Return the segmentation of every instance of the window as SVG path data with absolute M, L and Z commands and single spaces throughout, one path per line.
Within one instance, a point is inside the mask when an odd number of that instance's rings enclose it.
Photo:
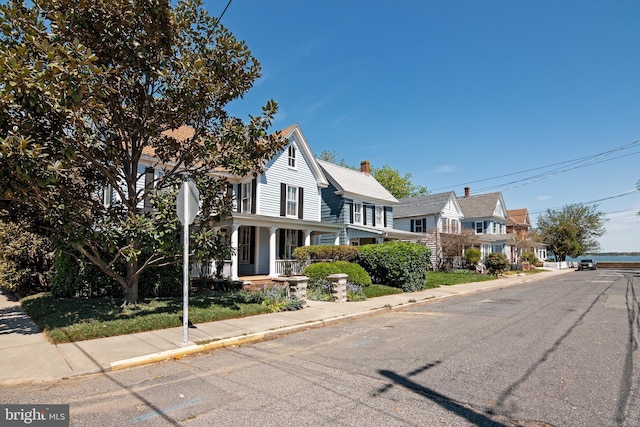
M 460 229 L 460 227 L 458 219 L 451 219 L 451 224 L 450 222 L 451 229 L 450 233 L 458 233 Z
M 252 213 L 252 191 L 253 191 L 251 182 L 241 184 L 242 188 L 241 189 L 241 196 L 242 194 L 241 203 L 241 213 Z
M 475 222 L 475 226 L 476 234 L 484 234 L 484 224 L 481 220 L 480 222 Z
M 242 264 L 246 264 L 250 263 L 251 253 L 250 255 L 251 245 L 251 227 L 240 227 L 239 232 L 240 232 L 239 241 L 239 262 Z
M 296 149 L 293 144 L 291 144 L 288 149 L 288 166 L 294 168 L 296 167 Z
M 298 217 L 298 187 L 291 186 L 287 186 L 286 211 L 286 216 Z
M 284 255 L 285 259 L 293 259 L 293 252 L 296 247 L 298 247 L 298 243 L 299 239 L 298 235 L 299 231 L 295 230 L 285 229 L 285 253 Z
M 384 207 L 380 206 L 376 206 L 375 209 L 375 223 L 377 227 L 384 227 Z
M 356 224 L 361 224 L 362 222 L 362 203 L 360 202 L 354 202 L 353 205 L 353 223 Z
M 419 233 L 421 233 L 425 231 L 423 228 L 423 220 L 415 220 L 414 232 Z

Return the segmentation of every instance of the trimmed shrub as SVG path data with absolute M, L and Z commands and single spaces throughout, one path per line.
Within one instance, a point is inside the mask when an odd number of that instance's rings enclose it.
M 366 286 L 370 285 L 372 283 L 371 278 L 364 268 L 355 263 L 343 261 L 334 261 L 332 262 L 322 262 L 309 265 L 303 270 L 302 274 L 309 277 L 310 282 L 316 282 L 327 279 L 328 275 L 342 273 L 348 275 L 348 281 L 355 285 Z
M 520 257 L 520 261 L 523 262 L 530 262 L 530 264 L 534 266 L 538 266 L 541 265 L 540 261 L 536 256 L 534 252 L 530 251 L 526 252 L 523 252 L 521 256 Z
M 317 245 L 313 246 L 305 246 L 294 249 L 293 256 L 300 262 L 305 262 L 309 261 L 314 262 L 331 260 L 336 261 L 341 261 L 354 262 L 357 258 L 359 252 L 357 246 L 341 245 Z
M 489 274 L 494 275 L 499 274 L 503 272 L 509 267 L 509 263 L 505 254 L 501 253 L 491 253 L 486 256 L 484 262 Z
M 54 252 L 52 244 L 47 238 L 29 231 L 24 224 L 19 224 L 0 221 L 0 245 L 3 249 L 0 253 L 0 286 L 11 292 L 26 296 L 49 290 L 51 284 L 52 270 L 54 258 Z
M 481 258 L 481 253 L 480 249 L 476 248 L 470 248 L 466 249 L 464 254 L 465 266 L 469 269 L 475 269 L 479 262 Z
M 410 292 L 423 289 L 430 263 L 431 252 L 429 248 L 418 243 L 404 242 L 388 242 L 383 244 L 372 244 L 359 247 L 358 263 L 369 273 L 375 282 L 402 289 L 406 292 Z

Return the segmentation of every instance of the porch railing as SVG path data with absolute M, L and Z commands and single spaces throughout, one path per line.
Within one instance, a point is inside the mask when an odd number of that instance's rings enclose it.
M 304 267 L 296 260 L 276 260 L 275 267 L 276 271 L 275 272 L 277 276 L 284 275 L 288 265 L 291 269 L 291 274 L 301 274 Z
M 191 264 L 190 277 L 193 278 L 198 278 L 202 277 L 207 278 L 211 278 L 215 277 L 216 271 L 216 265 L 215 261 L 211 261 L 211 262 L 203 264 L 198 262 Z M 223 277 L 231 277 L 231 261 L 225 259 L 222 273 Z

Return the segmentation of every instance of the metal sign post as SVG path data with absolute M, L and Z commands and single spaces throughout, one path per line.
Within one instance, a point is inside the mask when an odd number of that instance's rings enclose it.
M 194 182 L 188 180 L 184 182 L 179 191 L 176 202 L 177 214 L 180 221 L 183 225 L 183 331 L 183 341 L 186 345 L 189 339 L 188 322 L 189 270 L 189 225 L 192 224 L 199 211 L 199 192 Z

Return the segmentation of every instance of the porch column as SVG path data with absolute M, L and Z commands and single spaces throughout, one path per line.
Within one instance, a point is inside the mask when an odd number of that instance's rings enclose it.
M 233 224 L 231 228 L 231 245 L 232 249 L 231 262 L 231 276 L 232 280 L 238 280 L 239 276 L 238 275 L 238 236 L 239 224 Z
M 335 234 L 334 245 L 339 245 L 340 243 L 340 234 L 338 233 Z
M 277 277 L 276 268 L 276 233 L 278 229 L 277 227 L 270 227 L 269 246 L 269 277 Z
M 310 246 L 311 244 L 311 236 L 312 230 L 308 229 L 306 231 L 305 229 L 304 246 Z

